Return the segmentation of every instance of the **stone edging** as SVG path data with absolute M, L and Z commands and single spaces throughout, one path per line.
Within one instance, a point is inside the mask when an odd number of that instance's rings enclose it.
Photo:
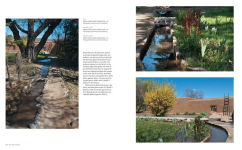
M 202 140 L 201 143 L 203 143 L 207 141 L 211 138 L 212 135 L 211 130 L 210 131 L 209 135 Z
M 214 123 L 208 122 L 206 122 L 207 124 L 212 125 L 219 128 L 223 130 L 227 133 L 228 136 L 226 140 L 226 143 L 229 143 L 232 142 L 227 139 L 232 138 L 231 135 L 228 130 L 224 127 Z

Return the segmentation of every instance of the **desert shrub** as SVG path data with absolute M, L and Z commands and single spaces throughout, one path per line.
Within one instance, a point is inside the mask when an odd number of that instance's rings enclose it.
M 177 111 L 176 115 L 180 115 L 179 111 L 178 113 Z
M 163 81 L 163 83 L 161 84 L 158 83 L 155 87 L 150 90 L 148 90 L 145 94 L 144 99 L 147 106 L 151 109 L 152 113 L 156 116 L 163 116 L 168 110 L 171 107 L 175 104 L 176 100 L 176 94 L 174 85 L 171 83 L 170 83 Z

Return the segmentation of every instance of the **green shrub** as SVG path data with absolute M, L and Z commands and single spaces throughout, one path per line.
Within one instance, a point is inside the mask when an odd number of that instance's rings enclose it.
M 185 112 L 184 115 L 189 115 L 189 112 Z
M 176 115 L 180 115 L 179 111 L 178 113 L 177 111 Z
M 182 24 L 182 21 L 185 17 L 187 13 L 187 11 L 179 11 L 174 15 L 176 16 L 177 24 Z
M 196 115 L 196 112 L 192 112 L 194 113 L 191 113 L 191 115 Z
M 172 122 L 173 124 L 177 122 L 177 119 L 175 117 L 173 120 L 172 118 Z
M 208 112 L 203 112 L 199 114 L 198 117 L 199 118 L 207 117 L 209 115 Z

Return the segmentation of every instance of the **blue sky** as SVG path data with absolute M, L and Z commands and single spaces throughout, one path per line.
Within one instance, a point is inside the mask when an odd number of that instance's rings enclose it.
M 62 24 L 63 23 L 63 19 L 62 21 L 56 28 L 53 33 L 49 36 L 48 40 L 58 39 L 57 38 L 57 34 L 54 33 L 60 32 L 59 33 L 63 32 L 62 33 L 64 32 L 64 28 Z M 24 29 L 27 30 L 28 26 L 27 27 L 27 22 L 25 20 L 27 19 L 17 19 L 17 23 Z M 13 35 L 12 32 L 8 26 L 6 26 L 6 35 Z M 45 30 L 41 32 L 39 36 L 36 38 L 42 38 L 42 37 L 47 29 L 47 27 Z M 24 37 L 22 36 L 26 37 L 27 35 L 24 33 L 20 31 L 19 32 L 21 37 Z M 38 24 L 35 24 L 34 28 L 34 32 L 39 26 Z M 14 20 L 16 19 L 11 19 Z M 63 38 L 65 37 L 60 37 Z
M 198 90 L 200 90 L 204 92 L 204 98 L 210 98 L 219 97 L 223 97 L 225 93 L 225 95 L 233 96 L 234 94 L 233 90 L 234 84 L 234 79 L 232 78 L 140 78 L 138 79 L 145 80 L 154 80 L 160 82 L 158 83 L 162 83 L 163 80 L 165 80 L 169 82 L 173 82 L 176 86 L 175 91 L 176 89 L 177 95 L 177 97 L 184 97 L 184 90 L 188 88 L 191 89 L 200 91 Z

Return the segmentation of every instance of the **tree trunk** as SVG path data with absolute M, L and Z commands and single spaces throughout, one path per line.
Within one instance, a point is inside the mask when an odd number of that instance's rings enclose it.
M 26 31 L 18 25 L 16 21 L 12 21 L 11 19 L 6 19 L 6 23 L 9 23 L 9 27 L 13 33 L 15 41 L 19 41 L 20 42 L 16 44 L 19 46 L 21 53 L 22 57 L 29 58 L 29 61 L 32 62 L 36 62 L 37 58 L 38 55 L 40 51 L 44 46 L 48 38 L 53 32 L 56 27 L 60 24 L 61 20 L 62 19 L 46 19 L 36 31 L 34 31 L 34 24 L 35 20 L 33 19 L 28 19 L 28 31 Z M 26 48 L 25 46 L 24 46 L 21 38 L 19 34 L 19 30 L 27 34 L 28 35 L 27 40 L 28 40 Z M 47 28 L 48 28 L 41 39 L 38 45 L 36 47 L 34 43 L 35 41 L 35 40 L 41 32 L 45 30 Z
M 16 43 L 20 49 L 21 54 L 23 57 L 27 57 L 26 53 L 25 52 L 25 47 L 21 41 L 21 36 L 20 38 L 19 32 L 16 26 L 16 22 L 11 20 L 12 19 L 6 19 L 6 23 L 9 23 L 9 27 L 10 29 L 13 33 L 14 39 L 16 42 Z
M 9 84 L 11 91 L 12 89 L 12 84 L 10 76 L 8 62 L 8 58 L 6 56 L 6 66 L 8 77 Z
M 36 62 L 37 58 L 38 55 L 41 50 L 44 46 L 48 38 L 53 32 L 56 27 L 60 24 L 61 20 L 62 19 L 57 19 L 55 20 L 50 23 L 50 25 L 45 33 L 41 39 L 38 45 L 34 47 L 36 48 L 33 49 L 33 53 L 31 54 L 33 54 L 31 58 L 32 62 Z
M 22 80 L 21 79 L 22 65 L 22 60 L 21 55 L 22 54 L 18 53 L 16 55 L 16 69 L 18 76 L 18 81 Z

